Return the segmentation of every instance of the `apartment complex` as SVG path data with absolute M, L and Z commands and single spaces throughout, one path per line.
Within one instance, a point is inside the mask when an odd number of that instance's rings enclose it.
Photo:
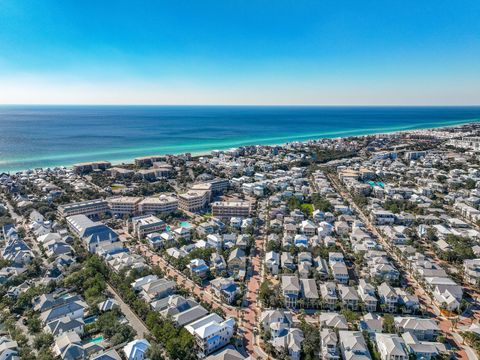
M 108 201 L 101 199 L 95 199 L 97 200 L 92 200 L 61 205 L 59 205 L 57 209 L 57 213 L 60 218 L 65 218 L 69 216 L 77 215 L 96 216 L 103 214 L 109 211 Z
M 148 156 L 135 158 L 134 161 L 136 166 L 152 166 L 154 162 L 158 162 L 163 161 L 165 160 L 165 156 L 157 155 L 159 156 Z
M 139 212 L 142 214 L 149 214 L 166 213 L 175 212 L 178 208 L 178 201 L 176 197 L 164 195 L 160 195 L 159 197 L 148 197 L 142 200 L 139 204 Z
M 109 208 L 112 215 L 122 216 L 126 215 L 130 216 L 131 215 L 137 215 L 139 212 L 139 204 L 143 199 L 140 197 L 136 197 L 122 196 L 120 197 L 113 197 L 108 199 Z
M 165 222 L 153 215 L 144 215 L 142 216 L 138 216 L 131 219 L 131 222 L 133 233 L 138 239 L 141 239 L 148 234 L 156 232 L 161 232 L 165 230 L 166 226 Z
M 209 201 L 210 197 L 210 191 L 204 190 L 190 190 L 186 193 L 178 195 L 178 204 L 179 208 L 185 211 L 194 212 L 204 209 L 207 205 Z
M 209 181 L 210 186 L 211 184 L 211 189 L 212 193 L 216 194 L 221 193 L 228 189 L 230 184 L 229 180 L 228 179 L 219 178 Z
M 245 218 L 250 216 L 251 212 L 251 206 L 250 202 L 246 201 L 220 201 L 212 203 L 212 216 L 224 219 L 229 219 L 233 217 L 238 217 Z
M 83 174 L 91 172 L 97 170 L 101 170 L 103 171 L 111 167 L 111 163 L 107 161 L 98 161 L 94 162 L 89 162 L 74 164 L 73 167 L 74 172 L 78 174 Z

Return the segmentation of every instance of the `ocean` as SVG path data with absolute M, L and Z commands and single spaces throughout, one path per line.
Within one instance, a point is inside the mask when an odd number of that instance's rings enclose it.
M 291 141 L 359 135 L 454 125 L 480 120 L 480 107 L 306 107 L 274 106 L 0 106 L 0 172 L 10 172 L 39 167 L 67 166 L 78 162 L 104 160 L 115 162 L 128 161 L 140 156 L 189 152 L 193 154 L 203 153 L 216 149 L 226 149 L 242 145 L 265 144 L 280 144 Z

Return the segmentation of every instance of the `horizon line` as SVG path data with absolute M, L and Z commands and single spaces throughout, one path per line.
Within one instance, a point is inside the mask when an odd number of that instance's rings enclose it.
M 137 103 L 127 104 L 107 103 L 103 104 L 87 103 L 9 103 L 0 103 L 0 107 L 12 106 L 91 106 L 108 107 L 112 106 L 127 107 L 140 106 L 163 107 L 176 107 L 180 106 L 197 107 L 439 107 L 437 108 L 446 107 L 480 107 L 480 104 L 449 104 L 443 105 L 435 104 L 213 104 L 145 104 Z

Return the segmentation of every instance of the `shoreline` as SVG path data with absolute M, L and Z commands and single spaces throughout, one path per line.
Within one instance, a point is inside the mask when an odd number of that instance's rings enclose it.
M 385 130 L 377 132 L 378 129 L 366 129 L 354 130 L 348 130 L 343 133 L 352 133 L 351 135 L 339 136 L 318 136 L 318 134 L 304 135 L 293 135 L 291 139 L 283 142 L 278 142 L 260 141 L 263 139 L 258 139 L 259 143 L 251 143 L 253 142 L 244 143 L 241 141 L 236 143 L 232 142 L 225 146 L 221 145 L 203 150 L 193 151 L 170 152 L 154 151 L 140 155 L 123 159 L 105 159 L 100 156 L 95 160 L 77 161 L 73 163 L 52 165 L 53 166 L 42 166 L 26 168 L 22 167 L 6 170 L 2 169 L 0 164 L 0 173 L 17 173 L 25 171 L 30 171 L 36 169 L 45 169 L 59 167 L 71 168 L 77 163 L 85 162 L 106 161 L 110 162 L 112 166 L 127 165 L 133 164 L 135 158 L 140 157 L 154 155 L 179 155 L 189 153 L 194 157 L 206 156 L 215 150 L 226 150 L 232 148 L 244 146 L 284 146 L 289 143 L 296 142 L 301 142 L 318 141 L 324 139 L 334 139 L 332 140 L 354 137 L 360 138 L 367 136 L 389 135 L 421 131 L 440 129 L 452 128 L 471 125 L 479 123 L 480 119 L 470 119 L 468 120 L 453 120 L 453 124 L 423 127 L 413 127 L 402 129 Z M 342 133 L 342 131 L 338 131 L 335 133 Z M 284 135 L 278 138 L 285 138 Z M 28 161 L 29 159 L 17 162 Z M 135 149 L 130 149 L 130 151 L 135 151 Z

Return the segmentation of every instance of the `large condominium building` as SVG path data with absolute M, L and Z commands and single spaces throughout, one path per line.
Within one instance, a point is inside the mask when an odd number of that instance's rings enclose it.
M 153 215 L 145 215 L 141 216 L 135 217 L 131 219 L 132 230 L 134 235 L 140 240 L 148 234 L 156 232 L 161 232 L 165 230 L 166 226 L 165 222 Z
M 74 172 L 78 173 L 79 174 L 83 174 L 91 172 L 97 170 L 105 170 L 111 167 L 111 163 L 107 161 L 98 161 L 94 162 L 89 162 L 74 164 L 73 167 Z
M 113 197 L 108 199 L 108 204 L 112 215 L 122 216 L 126 215 L 130 216 L 131 215 L 137 215 L 139 212 L 139 204 L 143 198 L 139 197 L 134 197 L 122 196 L 120 197 Z
M 457 147 L 466 149 L 470 149 L 480 151 L 480 137 L 464 137 L 461 139 L 453 139 L 448 142 L 448 144 Z
M 166 213 L 175 212 L 178 208 L 178 199 L 172 196 L 162 195 L 158 197 L 148 197 L 142 200 L 139 204 L 139 212 L 142 214 L 149 214 Z
M 191 186 L 191 190 L 196 191 L 207 191 L 208 193 L 209 201 L 212 195 L 212 185 L 209 183 L 196 183 L 198 184 L 194 184 Z
M 154 162 L 159 162 L 165 160 L 165 156 L 147 156 L 143 157 L 135 158 L 134 161 L 136 166 L 152 166 Z
M 167 163 L 163 162 L 155 162 L 153 165 L 154 170 L 157 178 L 168 178 L 172 176 L 173 172 L 173 166 Z
M 220 201 L 212 203 L 212 215 L 219 218 L 224 219 L 229 219 L 233 217 L 238 217 L 245 218 L 250 216 L 251 212 L 251 206 L 250 202 L 246 201 Z
M 58 216 L 64 218 L 70 216 L 77 215 L 96 216 L 105 213 L 109 211 L 108 202 L 102 199 L 95 199 L 97 200 L 92 200 L 61 205 L 58 206 L 57 211 Z
M 229 188 L 230 182 L 228 179 L 218 178 L 215 179 L 208 182 L 211 184 L 211 192 L 215 194 L 223 192 Z
M 208 203 L 210 198 L 210 191 L 204 190 L 190 190 L 186 193 L 178 195 L 178 204 L 179 208 L 185 211 L 194 212 L 204 209 Z

